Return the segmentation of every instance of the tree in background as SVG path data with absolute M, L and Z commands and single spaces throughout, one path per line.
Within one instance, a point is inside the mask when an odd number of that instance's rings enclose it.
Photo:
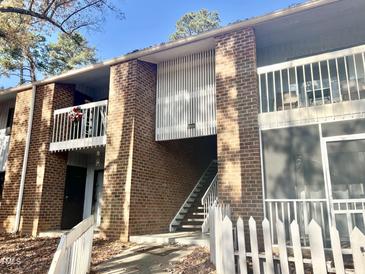
M 12 76 L 18 76 L 21 84 L 27 81 L 35 80 L 36 68 L 37 66 L 36 61 L 39 57 L 45 44 L 45 37 L 39 33 L 32 31 L 32 26 L 30 22 L 30 19 L 16 14 L 11 14 L 5 15 L 0 12 L 0 29 L 2 29 L 6 39 L 0 37 L 0 75 L 9 77 Z
M 58 39 L 55 43 L 51 43 L 47 45 L 46 54 L 43 59 L 44 60 L 43 69 L 48 75 L 54 75 L 59 74 L 72 69 L 78 67 L 94 63 L 97 61 L 95 56 L 96 52 L 95 48 L 89 47 L 84 37 L 80 33 L 75 33 L 72 38 L 64 33 L 59 33 Z
M 218 12 L 211 12 L 205 9 L 202 9 L 196 12 L 190 12 L 182 16 L 176 23 L 176 31 L 170 36 L 170 40 L 176 40 L 182 38 L 184 38 L 204 32 L 213 29 L 220 27 L 220 20 Z
M 56 74 L 71 69 L 96 62 L 95 49 L 88 46 L 87 42 L 84 37 L 80 34 L 79 30 L 84 29 L 91 31 L 99 30 L 107 12 L 111 11 L 120 18 L 123 18 L 123 14 L 113 3 L 119 0 L 0 0 L 0 76 L 11 77 L 19 77 L 19 84 L 35 81 L 40 72 L 46 75 Z M 61 33 L 56 42 L 52 42 L 52 38 L 56 33 Z
M 108 11 L 112 11 L 119 17 L 123 18 L 125 14 L 113 3 L 119 0 L 0 0 L 0 14 L 16 14 L 28 18 L 31 22 L 32 25 L 38 28 L 43 27 L 57 29 L 62 32 L 72 36 L 72 34 L 78 31 L 82 28 L 97 28 L 103 22 Z M 3 29 L 0 28 L 0 35 L 4 36 Z
M 83 36 L 77 32 L 73 33 L 72 37 L 64 33 L 59 33 L 58 38 L 56 42 L 47 42 L 46 38 L 43 33 L 35 30 L 23 18 L 18 15 L 4 16 L 0 14 L 0 26 L 5 26 L 7 39 L 0 39 L 0 76 L 11 77 L 18 77 L 20 85 L 29 82 L 33 82 L 37 80 L 37 74 L 50 75 L 55 75 L 80 66 L 91 64 L 96 62 L 96 53 L 95 49 L 88 46 L 87 42 Z

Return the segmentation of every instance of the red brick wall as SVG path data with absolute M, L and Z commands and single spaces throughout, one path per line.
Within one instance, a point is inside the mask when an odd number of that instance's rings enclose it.
M 50 121 L 49 126 L 48 135 L 45 134 L 45 139 L 42 146 L 46 146 L 46 150 L 43 152 L 46 154 L 43 185 L 43 189 L 41 198 L 40 213 L 40 221 L 38 230 L 41 231 L 60 229 L 61 220 L 63 207 L 64 191 L 67 163 L 67 153 L 49 153 L 49 144 L 52 138 L 53 126 L 53 114 L 54 110 L 71 106 L 73 105 L 73 96 L 74 86 L 70 85 L 55 84 L 53 94 L 53 103 L 51 106 L 51 116 L 42 117 Z M 44 96 L 48 96 L 46 93 Z
M 182 204 L 213 156 L 209 154 L 207 146 L 211 146 L 203 139 L 180 140 L 169 142 L 155 143 L 155 111 L 156 89 L 156 65 L 134 60 L 130 62 L 114 66 L 111 71 L 111 86 L 109 98 L 108 132 L 105 163 L 102 221 L 102 228 L 107 236 L 127 240 L 129 235 L 166 232 L 173 217 Z M 201 149 L 207 153 L 201 153 Z
M 111 67 L 109 98 L 107 125 L 107 142 L 105 155 L 102 210 L 101 215 L 101 229 L 108 237 L 117 238 L 124 240 L 128 240 L 129 210 L 129 198 L 132 172 L 134 121 L 134 93 L 136 89 L 136 69 L 137 61 L 132 61 Z
M 27 90 L 17 94 L 11 135 L 9 147 L 9 154 L 7 162 L 3 192 L 0 209 L 0 218 L 1 230 L 8 232 L 12 231 L 14 224 L 14 220 L 16 212 L 16 206 L 18 198 L 19 189 L 21 174 L 23 160 L 26 140 L 26 130 L 28 125 L 29 111 L 32 94 L 32 90 Z
M 263 200 L 261 174 L 260 153 L 258 119 L 259 104 L 256 68 L 256 48 L 254 32 L 252 28 L 248 28 L 229 33 L 216 37 L 216 75 L 217 97 L 217 130 L 219 181 L 219 198 L 223 201 L 231 204 L 234 217 L 241 216 L 246 219 L 252 216 L 258 219 L 263 219 Z
M 51 139 L 53 123 L 53 111 L 56 109 L 71 106 L 73 102 L 72 86 L 53 84 L 37 87 L 35 102 L 32 130 L 25 183 L 22 210 L 22 215 L 20 229 L 24 233 L 36 235 L 40 231 L 60 228 L 60 224 L 63 204 L 63 196 L 67 159 L 66 155 L 61 153 L 53 154 L 49 153 L 49 144 Z M 13 224 L 17 201 L 18 197 L 26 134 L 31 98 L 31 91 L 18 93 L 17 98 L 13 129 L 14 137 L 12 136 L 11 141 L 8 167 L 6 171 L 6 185 L 4 191 L 4 199 L 6 206 L 1 205 L 1 217 Z M 9 226 L 3 222 L 3 226 L 8 232 Z M 9 187 L 10 181 L 15 187 Z M 5 202 L 11 199 L 12 197 L 13 201 Z M 15 144 L 20 141 L 19 145 Z
M 156 66 L 143 62 L 139 62 L 137 68 L 138 90 L 136 100 L 135 129 L 135 148 L 134 152 L 130 215 L 130 235 L 153 233 L 167 232 L 171 221 L 186 198 L 197 182 L 203 171 L 208 165 L 215 151 L 215 148 L 208 147 L 207 138 L 179 140 L 159 143 L 155 142 L 155 113 L 156 91 Z M 207 146 L 203 153 L 199 153 L 199 148 L 202 148 Z

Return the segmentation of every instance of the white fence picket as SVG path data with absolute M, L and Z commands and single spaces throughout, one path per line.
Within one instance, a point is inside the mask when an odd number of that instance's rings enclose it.
M 239 260 L 239 264 L 240 274 L 247 274 L 247 264 L 246 253 L 245 240 L 244 225 L 243 221 L 241 217 L 239 217 L 237 223 L 237 234 L 238 248 Z
M 284 274 L 289 274 L 288 258 L 287 254 L 287 250 L 285 234 L 285 228 L 283 222 L 281 222 L 278 218 L 276 222 L 276 227 L 278 240 L 279 250 L 280 262 L 281 272 Z
M 235 266 L 234 253 L 233 238 L 232 223 L 228 216 L 226 216 L 223 221 L 222 226 L 222 239 L 223 257 L 223 264 L 224 274 L 235 274 Z
M 221 207 L 218 207 L 215 211 L 215 215 L 214 220 L 215 218 L 215 240 L 216 240 L 215 244 L 216 252 L 215 259 L 216 263 L 217 273 L 223 273 L 222 253 L 221 234 L 222 236 L 222 216 Z
M 265 256 L 265 273 L 268 274 L 274 274 L 274 270 L 273 257 L 272 245 L 270 229 L 270 224 L 266 217 L 262 223 L 263 233 L 264 238 Z
M 322 233 L 321 227 L 313 220 L 312 220 L 309 225 L 308 230 L 309 228 L 309 237 L 311 256 L 313 269 L 313 273 L 316 274 L 327 274 L 326 263 L 323 244 Z
M 295 220 L 291 223 L 290 228 L 291 236 L 293 249 L 295 264 L 296 274 L 304 274 L 304 271 L 303 258 L 300 240 L 300 234 L 299 227 L 296 221 Z
M 264 239 L 265 254 L 259 254 L 257 234 L 256 222 L 251 216 L 248 222 L 251 253 L 246 253 L 246 247 L 244 223 L 242 219 L 238 217 L 237 224 L 237 235 L 236 240 L 233 236 L 232 223 L 227 213 L 227 206 L 216 204 L 211 209 L 213 218 L 210 236 L 215 248 L 211 249 L 214 254 L 211 258 L 212 262 L 216 264 L 217 274 L 236 274 L 234 254 L 238 256 L 237 265 L 238 273 L 242 274 L 246 274 L 251 271 L 255 274 L 287 274 L 291 273 L 289 267 L 289 261 L 295 263 L 295 274 L 304 274 L 304 263 L 312 265 L 313 274 L 340 273 L 338 274 L 353 273 L 350 262 L 346 260 L 346 270 L 344 267 L 344 259 L 342 254 L 350 254 L 349 249 L 342 251 L 338 230 L 334 227 L 329 230 L 331 241 L 333 260 L 335 268 L 329 267 L 327 271 L 328 262 L 326 262 L 322 229 L 316 221 L 312 220 L 308 226 L 308 230 L 311 259 L 303 257 L 300 232 L 298 223 L 294 220 L 290 225 L 290 230 L 285 230 L 285 224 L 278 218 L 275 224 L 278 243 L 279 257 L 273 255 L 273 244 L 271 236 L 272 229 L 269 220 L 265 219 L 262 224 Z M 352 254 L 355 270 L 355 274 L 363 274 L 365 269 L 365 236 L 356 226 L 350 236 Z M 291 247 L 295 257 L 288 257 L 288 246 L 286 232 L 288 232 L 292 243 Z M 252 265 L 251 263 L 252 270 L 248 268 L 247 258 L 251 257 Z M 264 261 L 263 270 L 260 264 L 260 259 Z M 234 246 L 238 246 L 238 251 L 234 253 Z M 275 267 L 280 263 L 280 269 Z M 224 222 L 221 218 L 225 215 Z M 350 255 L 345 257 L 351 259 Z
M 215 264 L 216 264 L 215 256 L 216 254 L 216 248 L 215 243 L 216 245 L 215 236 L 216 231 L 215 218 L 215 211 L 216 207 L 211 207 L 209 210 L 209 219 L 210 225 L 209 223 L 210 239 L 210 258 L 212 263 Z
M 253 272 L 255 274 L 260 274 L 260 266 L 258 248 L 257 233 L 256 226 L 256 222 L 251 216 L 249 220 L 250 241 L 252 258 Z
M 331 226 L 330 231 L 331 244 L 334 261 L 335 268 L 336 270 L 336 274 L 345 274 L 344 265 L 341 248 L 341 244 L 338 230 L 337 229 L 335 226 Z
M 356 274 L 363 274 L 365 271 L 365 235 L 356 227 L 355 227 L 350 236 L 351 246 L 353 254 L 353 258 L 355 271 Z

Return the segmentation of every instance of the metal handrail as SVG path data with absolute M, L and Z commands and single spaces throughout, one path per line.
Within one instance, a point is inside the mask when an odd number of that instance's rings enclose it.
M 198 181 L 194 188 L 188 196 L 180 208 L 177 213 L 172 220 L 169 226 L 169 231 L 171 232 L 175 231 L 173 229 L 173 225 L 176 225 L 178 222 L 176 220 L 179 216 L 184 208 L 188 202 L 192 195 L 200 184 L 203 179 L 205 175 L 209 170 L 211 166 L 217 162 L 216 160 L 213 160 L 206 169 L 203 173 L 199 180 Z
M 210 204 L 209 207 L 212 203 L 213 204 L 217 197 L 217 184 L 218 174 L 216 174 L 207 190 L 206 191 L 201 200 L 202 205 L 204 206 L 206 203 L 207 201 L 208 203 L 210 202 L 205 200 L 207 200 L 213 196 L 213 200 Z M 204 209 L 204 218 L 206 214 L 206 212 L 205 207 Z

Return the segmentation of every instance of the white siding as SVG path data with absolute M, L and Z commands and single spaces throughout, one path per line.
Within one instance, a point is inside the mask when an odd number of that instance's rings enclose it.
M 9 101 L 0 102 L 0 172 L 1 172 L 5 171 L 5 167 L 8 155 L 8 149 L 10 138 L 11 137 L 6 135 L 6 125 L 9 108 L 15 107 L 14 106 L 16 101 L 12 100 L 7 100 Z
M 156 122 L 156 141 L 195 137 L 212 135 L 216 134 L 216 101 L 215 78 L 215 53 L 213 49 L 205 52 L 194 54 L 163 62 L 158 64 L 157 81 Z

